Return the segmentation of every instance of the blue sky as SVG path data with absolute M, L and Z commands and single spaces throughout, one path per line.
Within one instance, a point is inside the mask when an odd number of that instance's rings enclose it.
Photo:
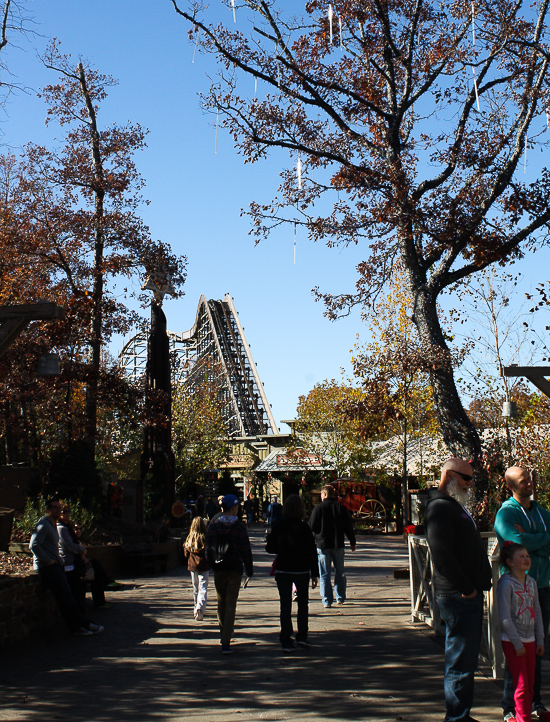
M 185 331 L 193 324 L 199 297 L 222 298 L 228 292 L 232 295 L 277 422 L 294 417 L 299 394 L 307 393 L 317 381 L 339 377 L 341 367 L 349 367 L 350 352 L 358 332 L 367 341 L 358 313 L 333 323 L 323 318 L 323 308 L 310 294 L 314 285 L 335 293 L 351 290 L 356 279 L 355 267 L 364 254 L 360 248 L 330 249 L 311 243 L 298 233 L 296 265 L 293 261 L 293 231 L 286 227 L 255 247 L 249 232 L 250 220 L 239 213 L 253 200 L 268 202 L 277 188 L 281 164 L 289 164 L 288 156 L 276 154 L 265 162 L 244 165 L 227 134 L 219 131 L 216 154 L 213 118 L 201 112 L 197 92 L 206 91 L 216 70 L 210 59 L 198 54 L 192 63 L 194 49 L 187 39 L 188 26 L 175 15 L 170 0 L 35 0 L 27 3 L 28 15 L 35 20 L 37 35 L 17 39 L 17 47 L 9 47 L 1 54 L 16 81 L 30 89 L 12 94 L 0 120 L 5 142 L 15 152 L 27 141 L 49 144 L 62 133 L 56 126 L 44 127 L 45 105 L 33 92 L 57 77 L 42 67 L 38 57 L 51 37 L 61 40 L 61 52 L 86 58 L 95 69 L 119 79 L 100 111 L 100 124 L 134 122 L 148 128 L 147 149 L 135 157 L 138 168 L 147 183 L 144 194 L 151 202 L 141 213 L 153 236 L 171 244 L 175 252 L 187 254 L 189 262 L 185 299 L 164 304 L 170 330 Z M 209 11 L 225 18 L 231 11 L 218 0 L 214 0 Z M 526 264 L 528 276 L 533 266 Z

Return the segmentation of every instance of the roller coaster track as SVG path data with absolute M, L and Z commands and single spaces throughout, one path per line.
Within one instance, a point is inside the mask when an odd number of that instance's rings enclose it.
M 200 298 L 194 325 L 189 331 L 178 333 L 168 331 L 171 358 L 173 386 L 182 385 L 191 393 L 198 388 L 204 376 L 205 369 L 215 373 L 219 390 L 218 396 L 229 436 L 253 436 L 277 433 L 277 428 L 237 313 L 230 295 L 226 294 L 223 300 L 207 300 L 204 295 Z M 147 332 L 141 332 L 134 335 L 125 345 L 119 356 L 119 363 L 128 377 L 136 381 L 145 374 L 147 358 Z

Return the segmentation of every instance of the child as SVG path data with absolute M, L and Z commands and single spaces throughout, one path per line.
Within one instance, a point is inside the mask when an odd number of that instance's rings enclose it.
M 209 578 L 209 564 L 206 558 L 205 548 L 206 526 L 203 518 L 198 516 L 193 519 L 189 534 L 183 546 L 185 556 L 188 560 L 188 568 L 191 573 L 194 593 L 194 618 L 198 621 L 203 621 L 207 600 L 207 590 Z
M 514 681 L 515 690 L 514 697 L 516 722 L 531 722 L 531 716 L 536 655 L 544 656 L 544 640 L 542 620 L 536 583 L 527 573 L 531 565 L 530 557 L 524 546 L 507 540 L 502 546 L 500 556 L 501 566 L 509 570 L 500 577 L 497 588 L 497 594 L 501 625 L 501 641 L 506 660 Z

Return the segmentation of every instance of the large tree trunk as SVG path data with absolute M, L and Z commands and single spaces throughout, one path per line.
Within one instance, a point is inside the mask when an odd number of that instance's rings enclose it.
M 421 341 L 430 357 L 434 359 L 431 375 L 431 384 L 441 432 L 446 445 L 452 454 L 465 460 L 472 459 L 476 466 L 481 454 L 481 443 L 478 433 L 465 412 L 455 382 L 449 351 L 440 324 L 437 312 L 436 302 L 426 290 L 422 289 L 417 292 L 415 310 L 415 321 Z

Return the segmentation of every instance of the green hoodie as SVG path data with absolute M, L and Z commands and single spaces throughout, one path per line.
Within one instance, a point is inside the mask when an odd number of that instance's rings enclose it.
M 531 501 L 530 508 L 525 508 L 511 496 L 500 508 L 495 519 L 494 528 L 501 548 L 504 541 L 512 541 L 520 544 L 526 548 L 531 558 L 531 567 L 528 575 L 536 580 L 538 588 L 544 588 L 550 586 L 550 512 L 543 508 L 536 501 Z M 524 533 L 519 532 L 514 525 L 523 527 Z

